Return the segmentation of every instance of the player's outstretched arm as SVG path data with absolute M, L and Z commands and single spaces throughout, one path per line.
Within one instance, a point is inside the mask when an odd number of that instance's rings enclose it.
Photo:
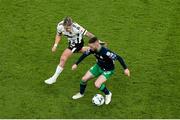
M 124 69 L 124 74 L 128 76 L 130 76 L 130 72 L 128 68 L 127 67 L 127 66 L 124 61 L 122 57 L 118 55 L 116 55 L 116 58 L 120 63 Z
M 75 64 L 73 64 L 72 69 L 73 70 L 77 69 L 78 64 L 82 62 L 85 58 L 91 54 L 91 53 L 88 49 L 87 51 L 83 53 L 79 59 L 77 60 Z
M 86 36 L 89 38 L 95 37 L 95 35 L 94 35 L 90 32 L 87 31 L 85 35 Z
M 124 69 L 124 74 L 128 76 L 130 76 L 130 72 L 122 57 L 109 50 L 108 50 L 105 52 L 108 57 L 109 55 L 109 59 L 110 58 L 113 60 L 118 60 L 121 65 Z
M 55 52 L 59 43 L 61 40 L 61 34 L 57 34 L 55 37 L 55 41 L 53 47 L 52 48 L 52 52 Z

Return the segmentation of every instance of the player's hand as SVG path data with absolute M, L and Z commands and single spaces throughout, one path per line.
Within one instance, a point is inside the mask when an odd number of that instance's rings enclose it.
M 55 46 L 52 47 L 52 52 L 55 52 L 57 47 Z
M 124 74 L 128 76 L 129 77 L 130 76 L 130 72 L 129 69 L 125 69 L 124 72 Z
M 77 69 L 77 65 L 75 63 L 72 67 L 72 71 L 73 70 Z

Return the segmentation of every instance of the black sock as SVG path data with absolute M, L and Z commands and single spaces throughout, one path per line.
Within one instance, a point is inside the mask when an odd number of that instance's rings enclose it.
M 84 94 L 86 86 L 87 86 L 87 83 L 82 81 L 80 83 L 80 94 Z
M 105 87 L 102 91 L 103 91 L 105 95 L 108 95 L 109 94 L 109 90 Z
M 104 92 L 105 95 L 108 95 L 109 94 L 109 90 L 106 88 L 105 84 L 102 84 L 100 88 L 101 91 Z

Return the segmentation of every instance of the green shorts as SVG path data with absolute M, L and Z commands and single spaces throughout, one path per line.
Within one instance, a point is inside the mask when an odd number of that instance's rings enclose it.
M 98 64 L 96 64 L 90 68 L 91 75 L 92 73 L 93 75 L 93 76 L 97 77 L 101 75 L 103 75 L 107 80 L 114 72 L 114 70 L 108 71 L 106 71 L 102 70 Z

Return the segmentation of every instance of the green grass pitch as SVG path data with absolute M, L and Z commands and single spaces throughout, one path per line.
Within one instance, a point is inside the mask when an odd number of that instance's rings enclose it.
M 0 0 L 0 118 L 180 118 L 180 27 L 180 0 Z M 54 72 L 59 60 L 60 55 L 67 46 L 67 40 L 64 36 L 55 54 L 51 53 L 51 47 L 53 43 L 56 32 L 56 24 L 66 16 L 71 16 L 77 22 L 102 40 L 107 42 L 110 49 L 123 56 L 131 71 L 131 77 L 129 78 L 123 75 L 122 67 L 116 61 L 116 72 L 107 82 L 107 87 L 112 91 L 113 95 L 112 101 L 110 105 L 105 105 L 98 107 L 94 106 L 91 102 L 92 96 L 99 92 L 94 86 L 94 80 L 89 82 L 86 91 L 86 95 L 82 99 L 74 101 L 70 98 L 79 90 L 79 82 L 84 73 L 96 62 L 94 56 L 90 56 L 81 63 L 76 71 L 71 71 L 71 66 L 78 58 L 82 54 L 74 54 L 68 61 L 63 72 L 59 78 L 57 83 L 49 86 L 44 83 L 44 80 L 51 76 Z M 86 44 L 88 39 L 85 38 Z

